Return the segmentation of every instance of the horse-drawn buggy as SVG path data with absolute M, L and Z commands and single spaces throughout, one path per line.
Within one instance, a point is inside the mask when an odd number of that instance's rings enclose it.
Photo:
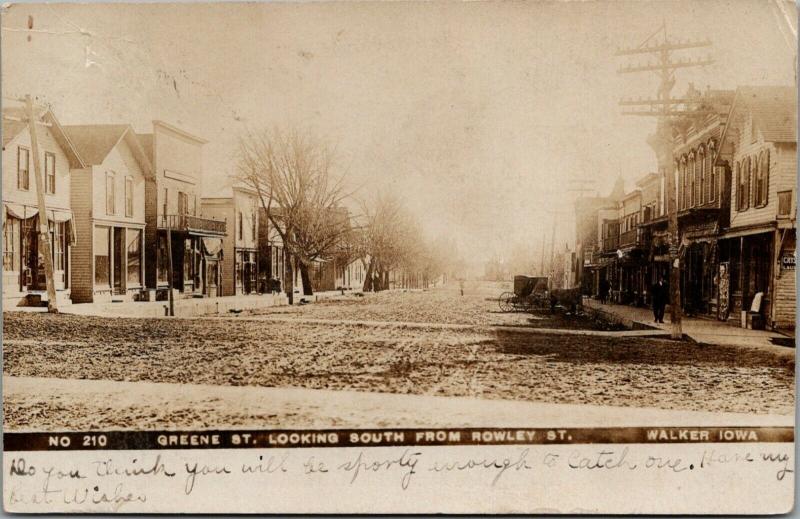
M 548 288 L 548 277 L 535 277 L 520 275 L 514 276 L 514 292 L 503 292 L 498 299 L 499 306 L 502 312 L 522 311 L 547 310 L 551 308 L 551 303 Z

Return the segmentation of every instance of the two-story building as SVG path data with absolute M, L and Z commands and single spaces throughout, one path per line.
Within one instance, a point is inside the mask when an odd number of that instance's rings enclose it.
M 3 302 L 6 307 L 37 303 L 46 297 L 46 283 L 44 259 L 39 250 L 39 210 L 34 174 L 31 140 L 25 110 L 7 106 L 3 111 L 2 131 L 3 135 L 2 165 L 3 169 L 2 197 L 3 201 Z M 69 300 L 71 284 L 71 250 L 77 239 L 70 203 L 71 195 L 70 169 L 85 167 L 85 163 L 51 110 L 36 108 L 39 159 L 42 170 L 44 195 L 54 268 L 54 280 L 58 300 Z
M 624 184 L 621 178 L 618 178 L 609 196 L 580 197 L 574 203 L 576 231 L 576 263 L 575 272 L 576 282 L 581 288 L 583 294 L 594 296 L 598 294 L 600 279 L 606 277 L 610 259 L 609 254 L 604 253 L 604 245 L 616 252 L 616 245 L 605 239 L 609 229 L 609 221 L 612 228 L 616 217 L 618 200 L 624 193 Z
M 280 292 L 286 289 L 287 256 L 281 235 L 267 216 L 266 210 L 262 207 L 258 207 L 258 252 L 257 256 L 259 277 L 259 290 L 264 293 L 271 293 Z M 271 208 L 271 211 L 276 211 L 276 208 Z
M 751 310 L 755 298 L 760 298 L 759 312 L 767 326 L 778 328 L 794 328 L 796 297 L 795 271 L 796 231 L 795 189 L 796 183 L 796 101 L 796 87 L 782 87 L 742 87 L 738 89 L 730 111 L 728 127 L 722 137 L 721 146 L 731 152 L 727 164 L 724 157 L 719 157 L 716 162 L 732 168 L 729 225 L 722 236 L 718 275 L 720 282 L 721 316 L 740 319 L 741 312 Z
M 686 96 L 694 98 L 695 115 L 686 116 L 673 125 L 673 153 L 677 191 L 677 202 L 682 308 L 689 315 L 718 316 L 716 268 L 718 261 L 718 236 L 727 224 L 729 201 L 727 189 L 730 172 L 724 161 L 729 160 L 729 151 L 720 147 L 734 93 L 730 91 L 709 90 L 702 94 L 691 89 Z
M 156 291 L 158 298 L 164 298 L 170 281 L 169 268 L 171 263 L 173 290 L 186 297 L 215 295 L 221 274 L 222 250 L 222 239 L 226 234 L 226 221 L 200 217 L 200 201 L 203 178 L 203 146 L 208 141 L 162 121 L 153 121 L 153 133 L 137 135 L 153 166 L 153 176 L 145 183 L 145 282 L 149 290 Z
M 213 197 L 203 197 L 202 202 L 202 214 L 205 218 L 233 223 L 228 228 L 228 234 L 223 239 L 222 249 L 224 258 L 222 274 L 221 292 L 217 295 L 240 295 L 260 292 L 259 281 L 259 264 L 258 260 L 259 250 L 259 215 L 260 204 L 257 193 L 252 189 L 244 186 L 234 185 L 227 196 Z
M 649 173 L 637 180 L 636 184 L 641 193 L 641 221 L 639 225 L 640 233 L 640 240 L 645 253 L 646 269 L 644 280 L 645 295 L 644 304 L 651 304 L 649 289 L 660 279 L 669 281 L 669 242 L 667 229 L 668 225 L 666 212 L 665 187 L 665 175 L 658 173 Z
M 89 302 L 139 299 L 144 289 L 145 182 L 152 177 L 151 164 L 131 125 L 99 125 L 65 126 L 64 129 L 83 159 L 85 167 L 71 169 L 71 202 L 77 233 L 81 238 L 72 248 L 72 302 Z

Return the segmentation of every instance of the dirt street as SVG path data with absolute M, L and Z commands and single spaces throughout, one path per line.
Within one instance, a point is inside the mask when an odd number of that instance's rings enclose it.
M 223 318 L 154 320 L 15 313 L 4 313 L 5 375 L 129 381 L 171 382 L 233 386 L 297 387 L 533 401 L 714 411 L 790 414 L 794 408 L 794 359 L 758 349 L 700 345 L 657 339 L 562 335 L 522 334 L 509 330 L 485 331 L 410 327 L 403 325 L 368 326 L 355 324 L 253 321 L 235 317 Z M 319 318 L 364 319 L 424 322 L 496 322 L 500 316 L 509 324 L 521 324 L 531 316 L 522 314 L 491 314 L 496 306 L 482 294 L 459 296 L 451 291 L 367 295 L 363 298 L 279 310 L 278 314 Z M 38 401 L 4 401 L 7 426 L 30 426 L 38 420 L 69 420 L 70 408 L 53 409 Z

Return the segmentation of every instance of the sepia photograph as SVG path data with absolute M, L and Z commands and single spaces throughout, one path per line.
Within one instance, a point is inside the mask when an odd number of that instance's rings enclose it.
M 4 509 L 12 512 L 783 513 L 794 507 L 797 142 L 797 6 L 785 0 L 438 1 L 424 2 L 11 3 L 1 7 L 3 338 Z M 261 473 L 275 494 L 246 503 L 235 498 L 267 484 L 251 474 Z

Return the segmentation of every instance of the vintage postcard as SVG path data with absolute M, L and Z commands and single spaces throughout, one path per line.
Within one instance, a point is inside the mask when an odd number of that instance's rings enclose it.
M 542 1 L 439 1 L 424 2 L 12 3 L 2 6 L 0 41 L 2 109 L 3 506 L 7 512 L 50 513 L 781 514 L 794 509 L 794 470 L 797 152 L 797 7 L 784 0 Z

